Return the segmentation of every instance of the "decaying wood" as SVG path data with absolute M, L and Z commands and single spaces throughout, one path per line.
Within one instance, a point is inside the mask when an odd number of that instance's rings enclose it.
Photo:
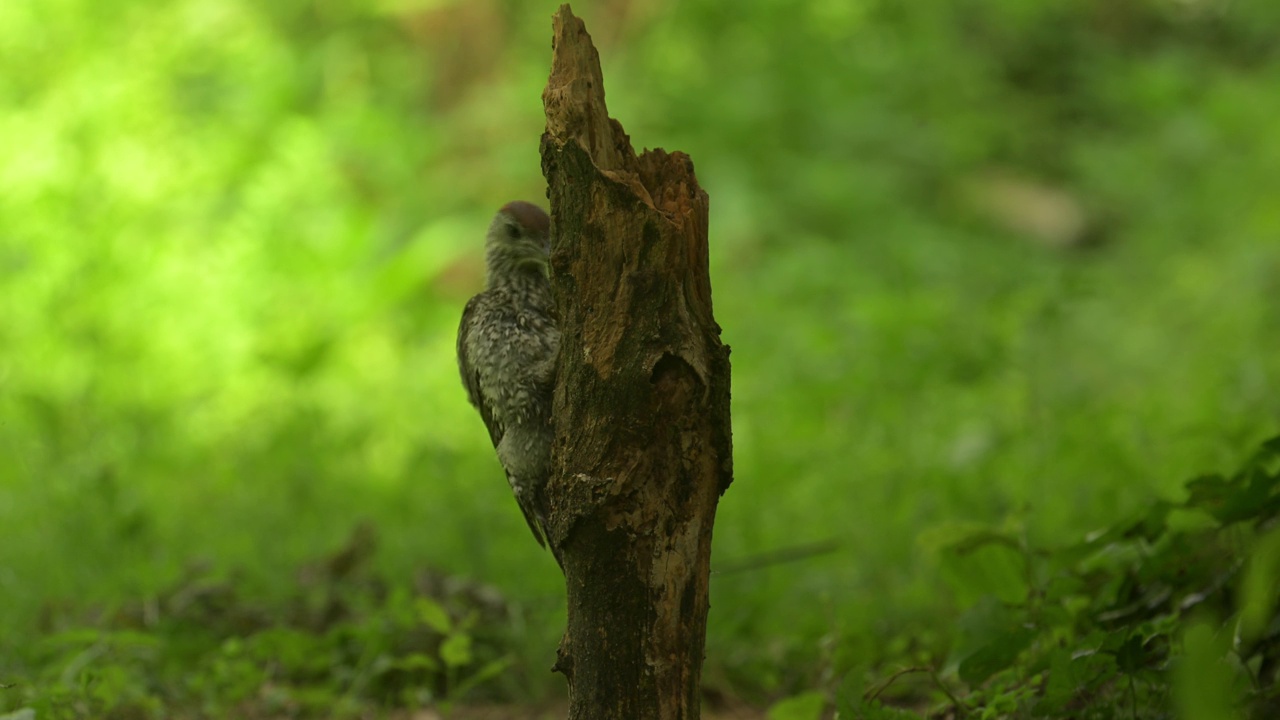
M 570 719 L 683 720 L 699 718 L 699 683 L 707 621 L 710 548 L 716 504 L 732 480 L 728 349 L 713 318 L 708 263 L 708 198 L 697 182 L 691 160 L 684 153 L 655 150 L 636 155 L 621 125 L 607 115 L 599 57 L 581 21 L 564 5 L 554 17 L 553 66 L 543 98 L 547 124 L 541 147 L 552 217 L 552 282 L 562 335 L 554 409 L 556 434 L 550 495 L 549 539 L 562 557 L 568 593 L 568 625 L 556 666 L 570 681 Z

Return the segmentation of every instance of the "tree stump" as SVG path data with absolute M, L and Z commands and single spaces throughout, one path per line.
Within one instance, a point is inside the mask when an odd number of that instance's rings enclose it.
M 553 67 L 543 96 L 547 126 L 541 142 L 542 167 L 549 187 L 551 215 L 551 280 L 562 336 L 554 401 L 555 435 L 549 496 L 548 538 L 566 573 L 568 624 L 555 667 L 570 683 L 570 720 L 686 720 L 700 717 L 699 681 L 704 652 L 712 529 L 718 499 L 732 481 L 729 350 L 713 317 L 708 262 L 708 196 L 698 185 L 689 156 L 659 149 L 636 155 L 622 126 L 607 115 L 599 57 L 581 20 L 564 4 L 553 18 Z

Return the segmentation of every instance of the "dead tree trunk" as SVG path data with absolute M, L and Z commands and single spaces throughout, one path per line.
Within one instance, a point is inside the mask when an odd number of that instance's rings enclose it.
M 544 97 L 547 126 L 541 145 L 543 171 L 548 183 L 552 223 L 552 285 L 562 336 L 554 404 L 556 438 L 550 487 L 549 539 L 562 561 L 568 593 L 568 625 L 556 666 L 570 681 L 570 720 L 696 720 L 699 716 L 699 685 L 707 621 L 710 545 L 717 501 L 732 480 L 729 348 L 721 343 L 713 316 L 708 265 L 708 199 L 686 154 L 652 150 L 637 157 L 621 125 L 607 115 L 599 58 L 582 22 L 564 5 L 554 17 L 553 66 Z

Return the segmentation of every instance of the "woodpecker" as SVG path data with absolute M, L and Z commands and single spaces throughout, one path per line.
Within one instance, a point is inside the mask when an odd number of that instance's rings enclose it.
M 478 409 L 520 508 L 538 543 L 544 547 L 547 506 L 545 488 L 549 477 L 552 439 L 551 407 L 560 334 L 554 313 L 549 278 L 549 217 L 541 208 L 528 202 L 514 201 L 502 207 L 493 219 L 486 236 L 486 288 L 466 303 L 458 332 L 457 349 L 459 368 L 470 403 Z

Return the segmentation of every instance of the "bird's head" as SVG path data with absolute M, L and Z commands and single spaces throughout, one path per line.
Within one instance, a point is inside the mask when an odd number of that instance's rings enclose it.
M 549 217 L 539 206 L 523 201 L 513 201 L 502 207 L 495 216 L 488 230 L 486 241 L 486 260 L 491 285 L 505 275 L 527 271 L 546 272 L 549 252 Z

